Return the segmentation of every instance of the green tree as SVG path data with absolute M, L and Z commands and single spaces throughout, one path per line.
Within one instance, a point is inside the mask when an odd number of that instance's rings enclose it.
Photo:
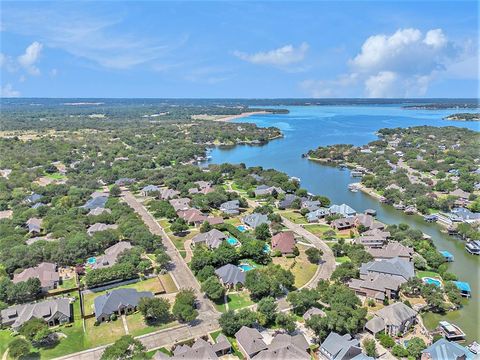
M 18 359 L 24 357 L 28 354 L 30 353 L 30 345 L 25 339 L 21 338 L 16 338 L 9 344 L 8 349 L 8 356 L 14 359 Z
M 216 276 L 211 276 L 206 280 L 202 283 L 201 288 L 204 293 L 212 300 L 214 301 L 218 301 L 223 298 L 225 293 L 225 289 L 220 282 Z
M 134 339 L 131 335 L 124 335 L 113 344 L 107 347 L 103 353 L 101 357 L 102 360 L 120 360 L 129 359 L 142 360 L 147 359 L 145 352 L 145 348 L 143 344 L 138 340 Z
M 285 313 L 281 312 L 277 314 L 276 319 L 276 325 L 281 328 L 290 333 L 294 332 L 296 328 L 295 320 L 295 316 Z
M 141 298 L 138 307 L 138 309 L 148 323 L 166 323 L 170 320 L 171 316 L 170 309 L 170 304 L 167 299 L 159 298 L 146 298 Z
M 208 231 L 212 230 L 212 227 L 208 221 L 204 221 L 201 226 L 200 228 L 200 232 L 203 233 L 210 232 Z
M 376 343 L 374 339 L 365 339 L 362 344 L 364 350 L 366 355 L 371 357 L 375 358 L 378 356 L 376 348 Z
M 406 349 L 409 355 L 410 356 L 416 359 L 420 359 L 422 351 L 426 348 L 426 344 L 425 344 L 424 340 L 418 337 L 414 337 L 409 340 Z
M 178 218 L 171 224 L 170 229 L 174 234 L 179 234 L 189 229 L 188 225 L 185 221 L 185 220 Z
M 171 261 L 171 258 L 166 251 L 162 250 L 157 250 L 156 252 L 155 261 L 157 265 L 157 271 L 162 271 L 167 269 Z
M 269 225 L 265 223 L 262 223 L 255 228 L 255 237 L 259 240 L 265 241 L 266 240 L 270 238 L 271 236 L 269 228 Z
M 119 197 L 121 193 L 121 190 L 119 186 L 117 185 L 113 185 L 110 189 L 110 195 L 112 195 L 114 197 Z
M 320 295 L 318 291 L 314 289 L 301 289 L 301 290 L 290 292 L 287 296 L 287 300 L 292 306 L 294 312 L 298 315 L 302 315 L 309 309 L 318 305 L 318 300 L 320 299 Z
M 260 323 L 263 326 L 267 326 L 271 324 L 275 321 L 277 314 L 277 305 L 274 298 L 270 297 L 265 297 L 258 302 L 257 309 L 259 313 Z
M 191 289 L 181 289 L 177 294 L 175 298 L 175 302 L 172 309 L 173 314 L 179 321 L 184 322 L 190 322 L 196 319 L 198 315 L 198 311 L 195 309 L 196 297 L 194 291 Z

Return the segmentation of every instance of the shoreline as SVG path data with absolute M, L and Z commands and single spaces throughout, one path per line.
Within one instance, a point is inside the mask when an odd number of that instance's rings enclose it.
M 242 118 L 245 118 L 254 115 L 272 114 L 270 113 L 272 112 L 261 110 L 263 111 L 244 112 L 240 114 L 234 115 L 219 115 L 222 117 L 216 118 L 215 119 L 215 115 L 206 115 L 208 114 L 200 115 L 193 115 L 192 118 L 194 120 L 206 120 L 222 122 L 227 122 Z

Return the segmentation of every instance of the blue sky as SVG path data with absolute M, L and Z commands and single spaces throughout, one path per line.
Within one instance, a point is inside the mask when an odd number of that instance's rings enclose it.
M 311 97 L 476 97 L 478 80 L 478 4 L 474 1 L 402 1 L 237 2 L 123 2 L 115 1 L 93 2 L 1 2 L 1 76 L 2 96 L 47 97 L 238 97 L 246 98 Z

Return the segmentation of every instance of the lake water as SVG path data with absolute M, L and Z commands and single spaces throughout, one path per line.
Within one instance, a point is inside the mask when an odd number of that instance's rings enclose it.
M 430 325 L 443 318 L 455 323 L 467 333 L 469 341 L 479 339 L 479 282 L 480 256 L 468 255 L 464 249 L 464 243 L 441 232 L 441 227 L 435 224 L 428 224 L 419 216 L 408 216 L 390 206 L 382 204 L 362 192 L 353 193 L 347 190 L 348 184 L 360 180 L 350 177 L 349 172 L 300 158 L 302 154 L 321 145 L 344 143 L 359 145 L 365 144 L 378 138 L 375 134 L 378 129 L 427 125 L 436 126 L 459 126 L 478 131 L 480 123 L 476 122 L 458 122 L 441 120 L 445 116 L 458 112 L 475 112 L 464 110 L 403 110 L 399 105 L 383 106 L 331 106 L 281 107 L 290 109 L 290 114 L 257 115 L 235 121 L 238 122 L 252 122 L 262 127 L 275 126 L 282 130 L 284 137 L 273 141 L 263 146 L 250 146 L 246 145 L 224 148 L 214 148 L 211 153 L 213 163 L 244 163 L 248 166 L 262 166 L 266 168 L 274 168 L 301 179 L 302 186 L 315 194 L 327 195 L 334 203 L 347 203 L 359 212 L 369 208 L 376 209 L 378 219 L 386 223 L 406 223 L 430 235 L 439 250 L 446 250 L 454 255 L 455 261 L 450 264 L 450 270 L 459 276 L 459 280 L 469 282 L 472 288 L 472 297 L 462 310 L 451 312 L 442 317 L 430 314 L 424 319 Z

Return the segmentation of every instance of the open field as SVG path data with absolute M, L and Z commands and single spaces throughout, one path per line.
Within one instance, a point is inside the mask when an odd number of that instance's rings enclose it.
M 315 275 L 318 265 L 310 263 L 304 251 L 309 248 L 305 246 L 297 244 L 297 246 L 300 252 L 300 255 L 294 258 L 280 257 L 274 257 L 272 260 L 274 264 L 279 264 L 282 268 L 291 270 L 295 277 L 295 281 L 294 285 L 298 288 L 304 285 Z
M 156 325 L 151 325 L 146 323 L 143 316 L 140 312 L 137 312 L 126 316 L 129 332 L 133 336 L 138 336 L 164 329 L 175 326 L 179 324 L 176 320 L 168 323 Z

